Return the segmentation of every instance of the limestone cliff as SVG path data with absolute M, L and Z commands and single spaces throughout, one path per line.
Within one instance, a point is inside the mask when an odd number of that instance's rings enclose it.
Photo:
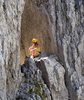
M 47 53 L 48 55 L 55 54 L 57 55 L 61 62 L 62 62 L 65 69 L 65 78 L 64 80 L 66 84 L 70 97 L 71 100 L 84 100 L 84 1 L 82 0 L 0 0 L 0 69 L 1 67 L 0 76 L 0 99 L 3 100 L 14 100 L 16 93 L 17 90 L 22 78 L 20 70 L 20 64 L 24 64 L 25 56 L 28 55 L 28 49 L 31 44 L 31 41 L 34 37 L 38 39 L 38 43 L 40 44 L 42 53 Z
M 30 44 L 29 44 L 25 46 L 24 41 L 26 41 L 29 43 L 30 43 L 32 38 L 30 37 L 34 37 L 34 33 L 35 35 L 35 37 L 38 38 L 40 44 L 42 48 L 43 53 L 45 52 L 48 54 L 56 53 L 59 58 L 63 63 L 66 70 L 66 83 L 70 93 L 71 100 L 76 100 L 80 98 L 83 99 L 83 91 L 82 91 L 84 84 L 83 85 L 84 63 L 84 1 L 82 0 L 44 0 L 28 0 L 29 2 L 31 1 L 33 7 L 29 8 L 29 6 L 26 8 L 24 9 L 30 9 L 31 13 L 28 12 L 29 13 L 29 17 L 27 15 L 27 19 L 25 19 L 25 16 L 23 14 L 22 26 L 22 37 L 24 36 L 23 33 L 27 34 L 29 34 L 29 36 L 27 36 L 27 41 L 25 37 L 25 40 L 22 39 L 22 41 L 24 49 L 26 55 L 28 51 L 27 51 Z M 24 23 L 23 19 L 24 20 L 27 20 L 25 22 L 27 22 L 28 19 L 29 19 L 29 24 L 29 28 L 27 24 L 26 28 L 24 25 L 23 27 Z M 47 27 L 44 28 L 44 23 L 48 23 L 48 25 L 47 25 L 50 29 L 50 31 L 49 32 Z M 40 25 L 42 25 L 40 22 L 40 24 L 38 23 L 40 18 L 43 23 L 43 24 L 42 28 Z M 44 18 L 41 16 L 45 14 L 46 16 L 46 18 Z M 45 32 L 41 30 L 40 31 L 40 27 L 44 30 L 45 30 Z M 31 18 L 36 19 L 32 21 L 31 22 Z M 48 42 L 49 43 L 47 48 L 46 44 Z M 46 38 L 47 31 L 48 33 L 47 37 Z M 42 15 L 40 16 L 39 16 L 41 12 Z M 55 50 L 54 52 L 52 49 L 52 48 Z M 25 12 L 27 13 L 28 10 Z M 35 10 L 36 8 L 37 10 L 37 11 Z M 39 13 L 36 12 L 40 11 L 39 12 Z M 54 39 L 54 44 L 53 42 Z M 44 14 L 42 14 L 43 12 Z M 45 19 L 45 21 L 43 20 Z M 38 28 L 39 25 L 39 29 Z M 51 38 L 51 42 L 50 40 Z M 43 44 L 44 42 L 45 44 Z M 33 14 L 35 15 L 32 15 Z M 34 22 L 36 23 L 33 23 Z M 26 32 L 27 30 L 27 33 Z M 43 49 L 44 48 L 46 49 Z
M 12 100 L 15 96 L 17 87 L 18 87 L 21 80 L 20 61 L 20 44 L 21 28 L 21 15 L 23 11 L 24 5 L 24 1 L 22 0 L 0 0 L 0 100 Z

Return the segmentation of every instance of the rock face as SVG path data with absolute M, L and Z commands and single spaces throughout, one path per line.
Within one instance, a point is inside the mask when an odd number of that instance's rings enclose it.
M 38 40 L 38 42 L 40 45 L 42 53 L 53 54 L 56 52 L 56 47 L 55 42 L 54 42 L 52 33 L 51 28 L 49 21 L 50 20 L 48 15 L 47 14 L 45 7 L 42 5 L 40 5 L 40 7 L 34 5 L 34 1 L 29 0 L 25 0 L 25 4 L 24 11 L 22 15 L 22 19 L 21 34 L 21 47 L 20 52 L 21 56 L 20 60 L 21 58 L 21 64 L 23 64 L 25 59 L 25 56 L 28 55 L 28 49 L 32 44 L 32 40 L 33 38 L 37 38 Z
M 62 0 L 63 1 L 57 0 L 56 3 L 56 19 L 57 17 L 56 24 L 56 33 L 57 33 L 56 37 L 58 48 L 59 53 L 59 57 L 64 64 L 66 71 L 66 77 L 67 85 L 69 89 L 70 95 L 71 100 L 82 100 L 84 99 L 83 94 L 84 94 L 83 89 L 84 84 L 83 83 L 83 68 L 84 62 L 83 64 L 84 54 L 84 27 L 83 29 L 84 25 L 84 20 L 83 16 L 84 10 L 84 1 L 82 0 L 81 1 L 75 0 L 69 0 L 71 1 L 65 0 L 66 1 Z M 61 49 L 62 51 L 62 53 L 63 55 L 60 55 Z M 60 5 L 61 3 L 61 7 Z M 63 58 L 61 57 L 63 56 Z
M 22 100 L 49 100 L 68 100 L 68 91 L 65 85 L 64 77 L 65 71 L 62 65 L 58 62 L 57 62 L 55 58 L 51 57 L 44 57 L 38 60 L 34 59 L 26 59 L 24 65 L 22 65 L 22 70 L 24 74 L 24 76 L 17 93 L 17 97 L 15 98 L 19 99 L 18 98 Z M 36 64 L 35 61 L 33 61 L 36 60 Z
M 20 99 L 22 100 L 26 99 L 24 100 L 51 100 L 50 92 L 48 88 L 44 82 L 41 75 L 42 75 L 42 73 L 36 65 L 34 60 L 30 58 L 28 59 L 26 59 L 24 64 L 22 66 L 22 70 L 24 75 L 22 79 L 22 81 L 17 92 L 16 100 Z
M 34 37 L 38 39 L 38 43 L 39 43 L 41 47 L 42 53 L 46 53 L 49 55 L 55 53 L 63 64 L 64 67 L 66 72 L 65 80 L 70 95 L 70 99 L 73 100 L 83 100 L 84 98 L 84 0 L 25 0 L 25 7 L 24 4 L 24 0 L 1 0 L 0 3 L 0 69 L 1 67 L 0 74 L 0 99 L 3 100 L 14 100 L 16 92 L 22 78 L 20 70 L 20 63 L 23 64 L 25 59 L 25 56 L 28 55 L 28 49 L 31 44 L 31 41 Z M 49 85 L 47 85 L 50 90 L 50 92 L 52 91 L 53 98 L 55 98 L 55 89 L 54 91 L 52 87 L 51 82 L 51 80 Z M 61 90 L 65 90 L 63 89 L 59 89 L 59 93 L 57 92 L 59 98 L 63 98 L 62 97 L 66 99 L 65 96 L 63 96 L 62 92 L 59 94 Z M 57 73 L 59 73 L 60 67 L 59 68 L 55 66 L 55 69 L 57 69 L 57 72 L 52 75 L 56 74 L 61 78 Z M 44 63 L 46 70 L 49 70 L 46 66 L 47 66 L 47 62 L 41 61 Z M 48 75 L 50 73 L 46 72 L 47 76 Z M 59 74 L 65 73 L 62 69 L 63 72 Z M 55 80 L 52 80 L 53 84 Z M 52 79 L 50 75 L 49 77 L 51 79 Z M 21 20 L 21 16 L 22 18 L 22 23 Z M 51 69 L 52 72 L 54 70 L 52 69 Z M 58 79 L 55 76 L 56 80 Z M 23 10 L 24 7 L 24 12 Z M 23 16 L 22 14 L 23 11 Z M 21 53 L 21 58 L 20 56 Z
M 50 91 L 52 96 L 52 100 L 68 100 L 68 93 L 67 89 L 65 85 L 64 78 L 65 71 L 62 65 L 58 62 L 57 62 L 55 58 L 51 57 L 45 57 L 40 60 L 38 60 L 37 64 L 39 68 L 40 68 L 42 72 L 42 76 Z
M 22 0 L 0 0 L 0 100 L 13 100 L 15 96 L 16 92 L 16 90 L 21 80 L 20 62 L 20 42 L 21 28 L 20 30 L 21 26 L 21 16 L 23 9 L 24 5 L 24 1 Z
M 26 29 L 28 28 L 22 28 L 22 36 L 25 31 L 23 30 L 28 30 L 27 33 L 30 33 L 27 37 L 29 36 L 29 38 L 27 38 L 28 45 L 24 46 L 24 44 L 22 41 L 23 45 L 23 46 L 26 56 L 28 48 L 26 50 L 25 48 L 30 46 L 31 40 L 34 36 L 35 37 L 39 40 L 41 40 L 41 42 L 39 41 L 40 44 L 42 48 L 47 48 L 41 50 L 45 52 L 50 54 L 53 53 L 52 48 L 55 47 L 55 52 L 59 58 L 63 63 L 66 70 L 66 82 L 70 95 L 71 100 L 83 99 L 84 98 L 83 96 L 84 78 L 83 80 L 84 74 L 84 53 L 84 1 L 82 0 L 45 0 L 28 0 L 32 2 L 31 13 L 31 15 L 29 12 L 29 18 L 27 16 L 26 23 L 28 19 L 30 20 L 30 16 L 32 17 L 34 13 L 32 12 L 38 13 L 36 12 L 38 11 L 39 13 L 37 15 L 38 20 L 36 20 L 28 21 L 30 24 L 28 25 L 33 27 Z M 47 39 L 47 38 L 45 39 L 46 36 L 43 33 L 43 38 L 41 33 L 40 35 L 40 26 L 41 25 L 37 24 L 40 18 L 41 17 L 41 19 L 43 22 L 44 23 L 44 21 L 41 16 L 40 16 L 40 12 L 43 15 L 45 14 L 47 19 L 45 23 L 48 23 L 49 27 L 45 27 L 41 27 L 45 29 L 43 30 L 48 30 L 48 28 L 50 28 L 50 32 L 48 31 L 45 33 L 51 34 L 51 37 Z M 50 44 L 48 49 L 46 46 L 46 42 L 44 41 L 47 41 L 51 39 L 51 44 L 52 42 L 52 38 L 53 37 L 54 42 L 55 42 L 55 46 L 54 43 L 51 46 Z M 24 21 L 22 21 L 22 26 L 24 25 Z M 34 6 L 36 10 L 37 9 L 37 11 L 35 10 L 33 10 L 33 8 Z M 39 25 L 39 29 L 35 30 Z M 44 44 L 42 46 L 42 39 Z M 23 14 L 23 20 L 25 19 Z M 31 23 L 35 22 L 35 24 L 33 24 Z M 34 17 L 35 18 L 37 16 L 34 16 Z M 34 35 L 32 34 L 37 33 Z M 44 24 L 42 25 L 46 26 Z M 34 28 L 34 33 L 33 31 Z M 49 51 L 50 49 L 50 53 Z M 44 14 L 43 13 L 44 11 Z

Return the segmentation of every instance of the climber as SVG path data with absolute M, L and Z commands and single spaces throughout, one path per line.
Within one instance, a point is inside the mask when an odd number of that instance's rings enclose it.
M 41 53 L 40 47 L 38 43 L 37 44 L 37 39 L 35 38 L 33 39 L 32 40 L 33 44 L 29 49 L 29 56 L 31 56 L 31 54 L 34 58 L 39 56 Z

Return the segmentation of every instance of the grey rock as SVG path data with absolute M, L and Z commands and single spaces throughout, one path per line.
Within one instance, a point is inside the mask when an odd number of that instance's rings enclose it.
M 35 62 L 34 59 L 28 58 L 30 59 L 26 59 L 25 62 L 26 64 L 24 64 L 24 69 L 26 70 L 23 71 L 24 75 L 23 79 L 22 77 L 22 82 L 21 82 L 17 93 L 17 97 L 19 97 L 19 95 L 22 99 L 23 100 L 25 98 L 29 98 L 26 100 L 41 100 L 42 98 L 46 100 L 51 100 L 51 98 L 50 93 L 48 88 L 44 82 L 42 78 L 42 73 L 40 69 L 37 68 L 39 67 L 37 67 Z M 27 63 L 29 67 L 26 67 L 27 65 Z M 31 99 L 29 99 L 30 96 Z M 32 68 L 31 66 L 32 64 Z M 46 92 L 47 90 L 47 94 Z
M 25 56 L 28 55 L 28 49 L 31 44 L 32 46 L 31 41 L 33 37 L 37 38 L 41 48 L 42 54 L 45 53 L 49 55 L 54 54 L 58 55 L 56 56 L 58 57 L 52 56 L 49 58 L 56 57 L 54 58 L 65 67 L 66 75 L 66 82 L 70 96 L 70 100 L 83 100 L 84 98 L 84 93 L 83 89 L 84 83 L 84 1 L 82 0 L 17 0 L 1 0 L 0 3 L 0 70 L 0 99 L 5 100 L 14 100 L 18 87 L 19 86 L 22 79 L 25 76 L 30 78 L 31 74 L 35 74 L 33 70 L 37 71 L 38 68 L 33 66 L 35 66 L 35 62 L 41 58 L 36 58 L 36 60 L 31 60 L 30 64 L 28 65 L 23 69 L 24 75 L 21 74 L 20 67 L 20 63 L 23 64 L 25 60 Z M 48 84 L 49 87 L 49 83 L 50 84 L 47 78 L 48 78 L 48 74 L 45 74 L 43 75 L 42 75 Z M 38 75 L 35 75 L 35 79 L 39 78 L 41 77 L 39 77 L 41 73 L 42 72 L 38 71 Z M 46 62 L 50 67 L 50 62 L 46 60 Z M 43 70 L 45 73 L 46 71 L 45 66 Z M 29 79 L 31 80 L 29 81 L 33 83 L 33 79 Z M 28 73 L 30 70 L 30 74 Z M 26 80 L 24 81 L 28 81 L 30 80 Z M 28 67 L 28 68 L 27 70 L 26 67 Z M 57 90 L 59 90 L 58 87 Z M 29 66 L 31 67 L 30 69 Z M 44 75 L 46 76 L 45 78 Z
M 68 98 L 68 91 L 65 85 L 64 79 L 64 75 L 65 71 L 61 64 L 60 64 L 53 58 L 49 57 L 46 57 L 42 58 L 42 59 L 38 61 L 37 65 L 40 69 L 42 72 L 42 76 L 45 82 L 50 90 L 53 100 L 67 100 Z

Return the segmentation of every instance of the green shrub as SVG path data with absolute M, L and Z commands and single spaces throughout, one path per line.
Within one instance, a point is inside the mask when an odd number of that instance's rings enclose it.
M 44 100 L 45 97 L 47 97 L 47 95 L 45 94 L 45 91 L 43 90 L 43 86 L 41 80 L 39 81 L 34 82 L 35 88 L 34 91 L 30 87 L 28 92 L 28 94 L 34 93 L 40 96 L 42 100 Z M 42 88 L 42 91 L 41 91 L 41 88 Z M 42 92 L 42 93 L 41 93 Z
M 35 76 L 37 73 L 37 71 L 35 71 Z
M 32 92 L 32 90 L 29 86 L 29 89 L 28 94 L 31 94 Z
M 77 6 L 76 3 L 74 7 L 76 13 L 77 10 Z
M 3 6 L 4 11 L 6 11 L 6 6 L 4 1 Z
M 18 96 L 17 95 L 16 100 L 20 100 L 20 97 Z

